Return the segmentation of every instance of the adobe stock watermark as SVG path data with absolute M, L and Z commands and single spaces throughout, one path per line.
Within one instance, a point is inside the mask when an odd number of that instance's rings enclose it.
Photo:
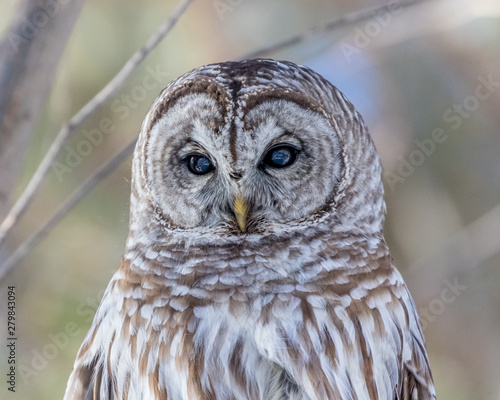
M 442 128 L 435 128 L 428 137 L 421 140 L 414 140 L 416 148 L 409 153 L 406 157 L 398 157 L 399 163 L 395 172 L 388 171 L 383 174 L 386 182 L 393 192 L 397 184 L 402 183 L 412 175 L 418 167 L 424 163 L 434 152 L 439 144 L 444 143 L 449 137 L 449 131 Z M 442 118 L 452 131 L 459 129 L 463 125 L 463 120 L 471 117 L 480 107 L 481 102 L 487 100 L 500 85 L 500 81 L 495 81 L 493 75 L 489 74 L 487 78 L 481 75 L 477 77 L 478 83 L 473 94 L 468 95 L 461 103 L 456 103 L 444 111 Z
M 112 118 L 104 117 L 97 124 L 94 128 L 88 130 L 84 129 L 80 132 L 83 137 L 75 146 L 68 145 L 64 147 L 65 153 L 63 161 L 56 161 L 52 164 L 52 168 L 59 182 L 63 181 L 64 175 L 73 172 L 83 161 L 87 157 L 101 144 L 106 136 L 112 134 L 116 128 Z M 111 102 L 110 108 L 112 113 L 120 120 L 126 119 L 130 114 L 133 109 L 137 108 L 139 104 L 146 99 L 149 92 L 158 88 L 164 81 L 169 74 L 164 71 L 163 72 L 158 65 L 154 69 L 150 67 L 146 67 L 147 74 L 143 78 L 140 84 L 135 86 L 127 93 L 122 95 Z
M 30 15 L 29 19 L 22 17 L 22 24 L 19 31 L 15 33 L 13 32 L 8 32 L 7 37 L 15 53 L 17 53 L 22 45 L 26 45 L 34 38 L 41 28 L 45 27 L 51 18 L 55 17 L 64 6 L 69 3 L 69 0 L 39 0 L 38 3 L 40 9 Z
M 214 0 L 213 2 L 213 6 L 220 20 L 221 21 L 222 21 L 226 18 L 226 14 L 229 12 L 233 12 L 237 6 L 238 6 L 243 3 L 244 0 Z
M 363 50 L 368 47 L 372 40 L 381 34 L 382 30 L 388 26 L 393 20 L 393 16 L 400 14 L 403 10 L 400 0 L 394 0 L 389 3 L 387 10 L 376 12 L 371 19 L 366 22 L 363 27 L 356 27 L 353 32 L 352 40 L 344 40 L 340 43 L 340 47 L 345 58 L 349 64 L 352 60 L 353 56 L 360 54 Z
M 430 301 L 427 307 L 417 309 L 418 310 L 423 330 L 425 330 L 428 324 L 436 320 L 438 316 L 444 313 L 446 306 L 454 302 L 468 287 L 459 283 L 456 277 L 453 282 L 453 283 L 448 280 L 443 281 L 445 286 L 440 292 L 439 296 Z
M 40 349 L 31 349 L 31 359 L 28 365 L 24 363 L 19 365 L 19 374 L 24 385 L 28 385 L 32 378 L 37 376 L 46 369 L 50 361 L 54 360 L 59 354 L 69 346 L 71 339 L 80 334 L 82 330 L 77 322 L 71 321 L 66 323 L 63 329 L 55 334 L 51 333 L 47 334 L 47 343 Z M 101 299 L 104 294 L 104 289 L 94 298 L 88 297 L 85 302 L 81 303 L 76 307 L 75 311 L 78 316 L 83 317 L 83 321 L 87 323 L 91 322 L 99 305 Z

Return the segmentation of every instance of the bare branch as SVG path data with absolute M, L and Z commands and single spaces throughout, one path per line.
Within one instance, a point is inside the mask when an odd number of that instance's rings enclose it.
M 260 57 L 283 50 L 290 47 L 341 28 L 350 25 L 367 20 L 380 13 L 391 11 L 394 7 L 403 8 L 422 3 L 429 0 L 402 0 L 398 2 L 393 1 L 383 5 L 369 8 L 343 15 L 342 17 L 324 24 L 314 27 L 296 35 L 270 45 L 258 49 L 244 55 L 241 59 L 250 59 Z
M 157 32 L 150 37 L 144 46 L 139 49 L 127 62 L 114 78 L 76 114 L 72 117 L 70 121 L 62 127 L 47 153 L 24 191 L 4 220 L 0 227 L 0 246 L 19 218 L 24 214 L 40 187 L 51 166 L 68 138 L 86 119 L 97 111 L 101 105 L 120 89 L 130 75 L 172 29 L 193 0 L 181 0 L 177 8 L 164 24 L 159 28 Z
M 77 204 L 102 180 L 118 167 L 122 161 L 128 157 L 132 152 L 138 139 L 134 139 L 108 162 L 83 182 L 44 224 L 37 232 L 32 235 L 20 246 L 16 250 L 6 262 L 0 267 L 0 281 L 23 259 L 25 255 L 29 253 L 50 230 L 55 227 L 66 214 Z
M 0 221 L 8 213 L 12 194 L 22 165 L 25 153 L 33 133 L 35 124 L 41 111 L 58 70 L 57 66 L 83 4 L 83 0 L 77 0 L 61 4 L 57 2 L 46 4 L 37 0 L 22 0 L 11 23 L 0 42 L 0 123 L 0 192 Z M 44 22 L 42 26 L 36 25 L 36 18 L 42 18 Z

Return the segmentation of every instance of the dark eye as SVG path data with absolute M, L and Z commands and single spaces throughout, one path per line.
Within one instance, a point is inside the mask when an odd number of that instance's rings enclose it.
M 215 168 L 211 161 L 207 156 L 200 154 L 192 154 L 187 156 L 185 160 L 186 160 L 187 166 L 190 172 L 196 175 L 204 175 L 214 170 Z
M 287 145 L 278 145 L 273 147 L 268 151 L 263 160 L 261 164 L 274 168 L 282 168 L 287 167 L 294 163 L 298 154 L 299 150 L 291 146 Z

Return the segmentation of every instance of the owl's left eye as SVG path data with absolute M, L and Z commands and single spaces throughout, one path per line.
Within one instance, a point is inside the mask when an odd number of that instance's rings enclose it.
M 185 159 L 188 169 L 190 172 L 196 175 L 204 175 L 214 170 L 215 168 L 209 158 L 202 154 L 197 153 L 188 155 Z
M 299 150 L 294 147 L 290 145 L 284 144 L 280 144 L 270 148 L 262 161 L 262 164 L 274 168 L 284 168 L 289 166 L 294 163 L 299 152 Z

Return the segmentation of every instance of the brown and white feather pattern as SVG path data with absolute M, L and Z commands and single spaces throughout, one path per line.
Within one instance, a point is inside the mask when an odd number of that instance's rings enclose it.
M 250 60 L 211 65 L 195 69 L 168 85 L 156 101 L 145 119 L 133 162 L 130 232 L 121 266 L 109 284 L 91 328 L 79 352 L 64 399 L 228 399 L 297 400 L 330 399 L 428 400 L 436 398 L 418 315 L 407 288 L 394 265 L 381 231 L 385 212 L 380 161 L 361 117 L 339 91 L 309 68 L 271 60 Z M 278 139 L 300 143 L 301 149 L 296 167 L 275 179 L 278 170 L 260 177 L 257 166 L 262 154 Z M 191 145 L 209 154 L 217 169 L 211 177 L 190 178 L 177 155 L 192 151 Z M 228 205 L 238 192 L 251 204 L 247 232 L 240 232 Z

